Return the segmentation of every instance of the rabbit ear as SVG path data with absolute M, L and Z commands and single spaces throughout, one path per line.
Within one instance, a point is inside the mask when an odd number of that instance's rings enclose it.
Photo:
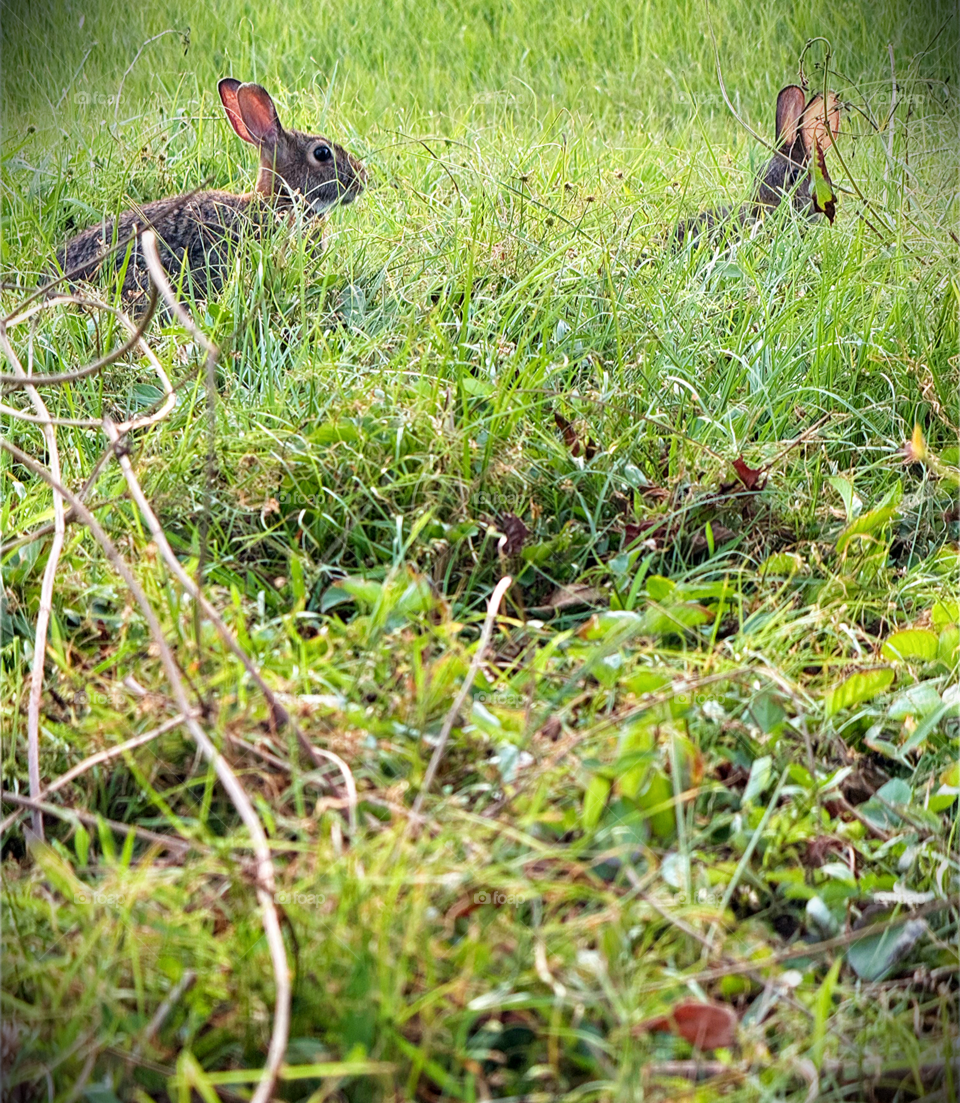
M 776 140 L 778 148 L 792 149 L 797 137 L 797 129 L 804 111 L 805 98 L 802 89 L 795 85 L 791 85 L 782 89 L 778 95 L 776 109 Z
M 840 108 L 838 98 L 835 93 L 829 93 L 825 106 L 822 94 L 818 93 L 812 98 L 805 108 L 801 125 L 801 136 L 805 152 L 809 155 L 817 142 L 823 152 L 831 147 L 839 130 L 840 120 Z
M 274 104 L 270 96 L 264 88 L 257 84 L 244 83 L 237 90 L 237 101 L 243 124 L 250 136 L 246 139 L 259 146 L 275 147 L 279 143 L 283 130 Z
M 222 78 L 218 84 L 218 91 L 228 119 L 238 136 L 247 143 L 256 144 L 247 129 L 243 121 L 237 97 L 237 91 L 241 86 L 241 82 L 233 78 Z

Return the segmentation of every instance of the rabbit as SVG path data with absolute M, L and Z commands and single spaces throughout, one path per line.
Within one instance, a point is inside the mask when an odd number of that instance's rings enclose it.
M 88 229 L 71 239 L 56 255 L 60 270 L 74 278 L 89 280 L 99 274 L 105 260 L 108 274 L 121 268 L 128 250 L 122 246 L 105 259 L 103 253 L 112 245 L 151 228 L 156 231 L 160 258 L 166 272 L 175 280 L 185 265 L 198 296 L 221 287 L 227 258 L 246 225 L 256 236 L 278 213 L 292 213 L 296 200 L 304 200 L 311 215 L 320 216 L 337 204 L 349 204 L 363 191 L 368 177 L 363 164 L 346 150 L 323 137 L 282 128 L 272 97 L 261 85 L 225 78 L 219 81 L 218 92 L 228 119 L 236 134 L 259 150 L 260 166 L 254 192 L 242 194 L 210 190 L 153 201 Z M 122 288 L 124 294 L 146 291 L 150 282 L 138 235 L 134 241 Z
M 681 245 L 725 224 L 731 224 L 736 228 L 744 228 L 755 223 L 764 210 L 776 208 L 785 198 L 789 198 L 797 212 L 812 217 L 819 213 L 811 194 L 810 162 L 817 142 L 824 153 L 831 146 L 839 130 L 839 101 L 834 93 L 829 93 L 825 107 L 823 95 L 818 92 L 806 102 L 803 91 L 799 86 L 791 85 L 782 89 L 778 95 L 776 109 L 776 152 L 757 179 L 751 202 L 736 209 L 724 207 L 706 211 L 679 224 L 674 235 L 676 244 Z

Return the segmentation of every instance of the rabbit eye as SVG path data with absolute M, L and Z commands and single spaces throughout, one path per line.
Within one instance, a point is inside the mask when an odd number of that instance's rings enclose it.
M 328 145 L 319 145 L 313 149 L 313 156 L 316 161 L 322 163 L 331 160 L 333 156 L 332 151 Z

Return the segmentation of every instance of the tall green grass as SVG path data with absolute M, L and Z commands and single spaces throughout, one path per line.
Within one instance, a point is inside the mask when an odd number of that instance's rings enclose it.
M 742 1015 L 730 1099 L 806 1099 L 814 1066 L 824 1099 L 850 1098 L 836 1063 L 874 1056 L 915 1067 L 948 1057 L 956 1043 L 955 925 L 947 912 L 890 977 L 868 982 L 847 962 L 835 985 L 824 959 L 798 962 L 782 987 L 701 978 L 712 923 L 727 960 L 747 960 L 852 922 L 877 892 L 956 892 L 955 804 L 941 790 L 955 754 L 956 486 L 903 453 L 916 424 L 948 469 L 958 463 L 957 12 L 948 4 L 713 4 L 350 2 L 152 6 L 39 2 L 0 5 L 0 304 L 9 312 L 71 233 L 135 202 L 200 187 L 250 188 L 256 166 L 222 119 L 215 81 L 227 73 L 268 86 L 289 126 L 325 132 L 367 160 L 373 183 L 357 204 L 329 216 L 320 253 L 305 226 L 244 246 L 220 295 L 193 308 L 220 348 L 207 589 L 274 687 L 295 696 L 309 737 L 349 761 L 361 793 L 361 830 L 346 839 L 336 773 L 308 774 L 233 660 L 168 580 L 111 464 L 91 497 L 155 603 L 183 671 L 207 702 L 206 721 L 251 790 L 275 848 L 296 986 L 290 1064 L 329 1066 L 282 1089 L 288 1099 L 658 1099 L 650 1064 L 692 1055 L 683 1040 L 634 1030 L 681 999 L 711 995 Z M 198 849 L 179 867 L 111 834 L 48 821 L 50 848 L 28 851 L 19 825 L 4 839 L 3 1013 L 20 1031 L 13 1071 L 31 1100 L 49 1068 L 54 1099 L 176 1098 L 188 1080 L 262 1065 L 273 990 L 234 811 L 177 731 L 77 780 L 62 801 L 129 824 L 188 833 Z M 42 724 L 42 775 L 47 782 L 93 751 L 148 729 L 169 713 L 164 680 L 143 624 L 94 542 L 72 526 L 57 583 Z M 728 249 L 671 250 L 664 243 L 678 217 L 744 198 L 767 152 L 739 127 L 720 98 L 711 33 L 733 105 L 768 140 L 777 90 L 794 79 L 808 38 L 830 40 L 830 84 L 846 102 L 840 153 L 827 161 L 841 193 L 836 224 L 808 226 L 784 210 Z M 151 338 L 170 376 L 186 380 L 171 418 L 132 441 L 136 468 L 179 554 L 195 569 L 204 525 L 206 421 L 198 350 L 180 326 L 158 319 Z M 25 791 L 25 704 L 46 542 L 36 541 L 4 556 L 0 642 L 3 787 Z M 466 672 L 489 591 L 504 572 L 516 577 L 492 651 L 454 732 L 417 839 L 401 834 L 436 738 Z M 61 309 L 15 331 L 18 351 L 43 373 L 76 367 L 120 339 L 112 322 Z M 131 359 L 46 396 L 63 417 L 128 414 L 159 395 L 141 360 Z M 45 487 L 3 459 L 0 525 L 6 542 L 52 518 Z M 65 481 L 80 486 L 104 446 L 97 432 L 58 430 Z M 143 1028 L 187 968 L 198 975 L 149 1044 Z M 882 666 L 894 680 L 843 706 L 836 687 Z M 906 627 L 937 652 L 897 659 L 881 647 Z M 4 436 L 42 457 L 40 432 L 5 416 Z M 732 473 L 739 457 L 769 480 L 753 494 Z M 511 513 L 528 529 L 520 552 L 502 547 Z M 822 86 L 823 43 L 806 52 L 805 76 Z M 578 587 L 588 607 L 554 608 L 561 587 Z M 888 777 L 887 804 L 865 801 L 850 778 L 874 790 Z M 900 106 L 889 128 L 892 56 Z M 270 750 L 267 764 L 230 738 Z

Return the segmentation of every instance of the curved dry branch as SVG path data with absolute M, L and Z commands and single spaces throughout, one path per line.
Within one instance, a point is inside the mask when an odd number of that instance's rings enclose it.
M 77 381 L 95 374 L 116 361 L 140 343 L 154 315 L 158 301 L 158 290 L 152 285 L 147 309 L 133 333 L 125 343 L 104 356 L 80 369 L 73 371 L 42 375 L 31 375 L 24 380 L 21 376 L 0 374 L 0 383 L 4 392 L 32 386 L 51 385 Z
M 179 714 L 153 729 L 89 756 L 68 770 L 40 792 L 37 801 L 46 801 L 52 795 L 95 766 L 116 758 L 128 751 L 144 745 L 182 724 L 185 718 Z M 0 822 L 0 836 L 1 838 L 19 817 L 21 813 L 16 811 Z
M 275 877 L 268 839 L 249 797 L 229 765 L 195 718 L 176 663 L 164 637 L 162 627 L 153 608 L 129 567 L 97 520 L 74 494 L 58 483 L 44 466 L 6 440 L 0 440 L 0 447 L 45 482 L 72 505 L 100 545 L 111 564 L 129 588 L 145 619 L 158 649 L 176 705 L 184 717 L 184 723 L 204 757 L 212 767 L 249 833 L 257 865 L 257 895 L 273 966 L 276 996 L 272 1034 L 266 1062 L 251 1103 L 268 1103 L 285 1053 L 289 1030 L 291 990 L 290 971 L 274 897 Z
M 39 719 L 46 655 L 47 634 L 52 613 L 53 588 L 65 536 L 63 500 L 57 489 L 53 493 L 54 515 L 54 536 L 42 579 L 40 600 L 34 638 L 34 650 L 28 706 L 27 740 L 28 748 L 28 780 L 31 797 L 37 801 L 41 792 L 39 758 Z M 56 484 L 61 482 L 60 464 L 55 431 L 47 408 L 35 387 L 27 381 L 26 386 L 30 400 L 37 412 L 49 458 L 51 475 Z M 23 368 L 9 340 L 5 326 L 0 325 L 0 346 L 14 370 L 16 379 L 28 381 L 28 374 Z M 44 836 L 42 815 L 39 809 L 34 807 L 31 824 L 33 835 L 42 840 Z

